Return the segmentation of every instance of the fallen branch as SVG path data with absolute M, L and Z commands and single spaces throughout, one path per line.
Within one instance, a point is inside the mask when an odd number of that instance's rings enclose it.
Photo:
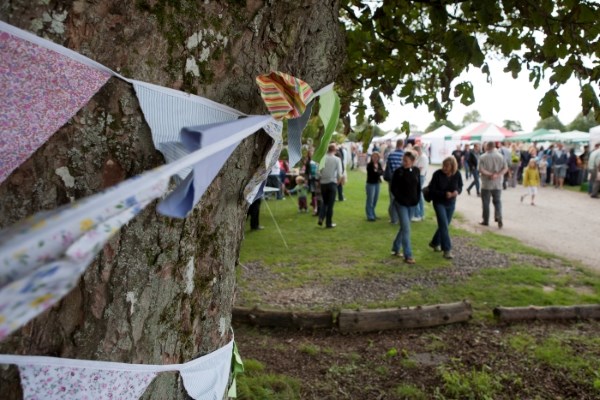
M 334 328 L 334 319 L 331 312 L 299 312 L 275 310 L 262 310 L 258 308 L 247 308 L 235 307 L 233 310 L 233 320 L 239 322 L 257 326 L 272 327 L 294 327 L 300 329 L 311 329 Z
M 539 320 L 558 320 L 581 319 L 600 319 L 600 305 L 578 305 L 574 306 L 559 306 L 539 307 L 535 306 L 523 307 L 496 307 L 493 311 L 495 317 L 500 320 L 509 322 L 512 321 Z
M 470 303 L 464 301 L 462 302 L 425 306 L 412 307 L 401 309 L 386 309 L 355 311 L 351 310 L 342 310 L 338 316 L 339 328 L 341 332 L 362 332 L 386 330 L 414 328 L 422 328 L 468 321 L 472 316 L 472 309 Z

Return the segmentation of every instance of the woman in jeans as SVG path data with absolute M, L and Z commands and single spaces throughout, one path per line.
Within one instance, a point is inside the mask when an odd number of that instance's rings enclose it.
M 462 191 L 463 184 L 461 175 L 458 171 L 456 160 L 454 157 L 448 157 L 443 160 L 441 169 L 436 171 L 433 175 L 429 185 L 429 189 L 433 205 L 436 215 L 438 227 L 429 245 L 435 251 L 443 251 L 444 258 L 450 259 L 454 258 L 451 252 L 452 247 L 449 232 L 449 227 L 455 208 L 456 198 Z
M 373 152 L 370 161 L 367 165 L 366 195 L 366 215 L 368 221 L 375 221 L 376 217 L 375 210 L 379 195 L 381 181 L 381 177 L 383 173 L 383 168 L 380 160 L 380 156 L 379 152 Z
M 402 162 L 402 166 L 395 170 L 391 182 L 390 189 L 394 197 L 394 206 L 400 221 L 400 227 L 392 246 L 392 255 L 399 256 L 401 248 L 405 263 L 411 264 L 415 264 L 415 260 L 413 257 L 410 237 L 411 233 L 410 224 L 410 209 L 418 204 L 421 194 L 420 176 L 419 169 L 414 166 L 415 156 L 411 151 L 406 151 L 403 156 Z

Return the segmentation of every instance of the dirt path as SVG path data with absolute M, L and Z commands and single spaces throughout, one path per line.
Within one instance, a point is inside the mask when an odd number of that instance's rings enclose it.
M 502 191 L 502 200 L 504 227 L 500 230 L 491 219 L 489 227 L 480 226 L 481 216 L 481 201 L 473 188 L 469 197 L 465 188 L 471 183 L 470 179 L 465 186 L 462 195 L 458 198 L 456 210 L 464 217 L 465 221 L 460 223 L 460 226 L 471 231 L 480 232 L 488 230 L 516 238 L 533 247 L 579 261 L 596 271 L 600 271 L 600 200 L 590 198 L 587 194 L 565 190 L 560 190 L 549 187 L 540 188 L 535 206 L 530 206 L 530 197 L 521 203 L 519 197 L 527 191 L 521 185 Z M 494 208 L 490 203 L 492 217 Z M 428 175 L 432 175 L 434 168 Z

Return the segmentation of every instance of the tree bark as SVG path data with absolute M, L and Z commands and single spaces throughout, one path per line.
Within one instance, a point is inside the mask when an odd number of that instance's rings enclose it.
M 471 319 L 472 311 L 470 303 L 465 301 L 461 302 L 426 306 L 411 307 L 404 309 L 391 309 L 369 310 L 353 311 L 355 310 L 342 310 L 338 317 L 340 332 L 367 332 L 396 329 L 417 328 L 422 328 L 467 321 Z
M 493 311 L 495 317 L 501 321 L 510 322 L 514 321 L 537 320 L 560 320 L 583 319 L 600 319 L 600 305 L 596 304 L 592 305 L 560 306 L 538 307 L 534 306 L 524 307 L 496 307 Z
M 235 288 L 235 268 L 243 235 L 247 207 L 241 191 L 266 155 L 271 140 L 263 133 L 248 138 L 238 147 L 205 194 L 201 202 L 184 221 L 158 216 L 152 203 L 106 245 L 74 289 L 61 302 L 0 343 L 0 353 L 46 355 L 95 360 L 161 364 L 185 362 L 219 348 L 228 342 Z M 205 2 L 188 0 L 90 1 L 57 0 L 37 2 L 17 0 L 0 4 L 0 20 L 42 36 L 88 56 L 127 77 L 195 93 L 249 113 L 266 114 L 254 77 L 277 69 L 299 77 L 318 89 L 335 79 L 344 62 L 344 44 L 337 13 L 338 1 L 289 1 Z M 0 185 L 0 227 L 5 227 L 36 212 L 49 209 L 92 194 L 164 162 L 154 145 L 131 85 L 112 77 L 90 102 L 29 159 Z M 177 374 L 165 373 L 158 375 L 144 395 L 144 399 L 187 398 Z M 13 367 L 0 373 L 3 399 L 21 398 L 17 370 Z M 197 48 L 186 48 L 186 39 L 201 31 L 204 41 Z M 75 184 L 66 183 L 55 170 L 66 166 Z M 186 72 L 186 62 L 192 57 L 198 69 Z

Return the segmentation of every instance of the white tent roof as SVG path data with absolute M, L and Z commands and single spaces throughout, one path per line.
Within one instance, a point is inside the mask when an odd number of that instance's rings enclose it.
M 448 127 L 444 125 L 442 125 L 433 131 L 425 134 L 421 136 L 421 140 L 424 141 L 435 138 L 445 138 L 446 135 L 453 134 L 455 131 Z
M 539 136 L 537 139 L 545 141 L 556 141 L 565 143 L 569 142 L 570 143 L 575 143 L 588 142 L 590 139 L 590 133 L 574 130 L 576 131 L 572 131 L 561 133 L 553 133 L 546 135 Z

